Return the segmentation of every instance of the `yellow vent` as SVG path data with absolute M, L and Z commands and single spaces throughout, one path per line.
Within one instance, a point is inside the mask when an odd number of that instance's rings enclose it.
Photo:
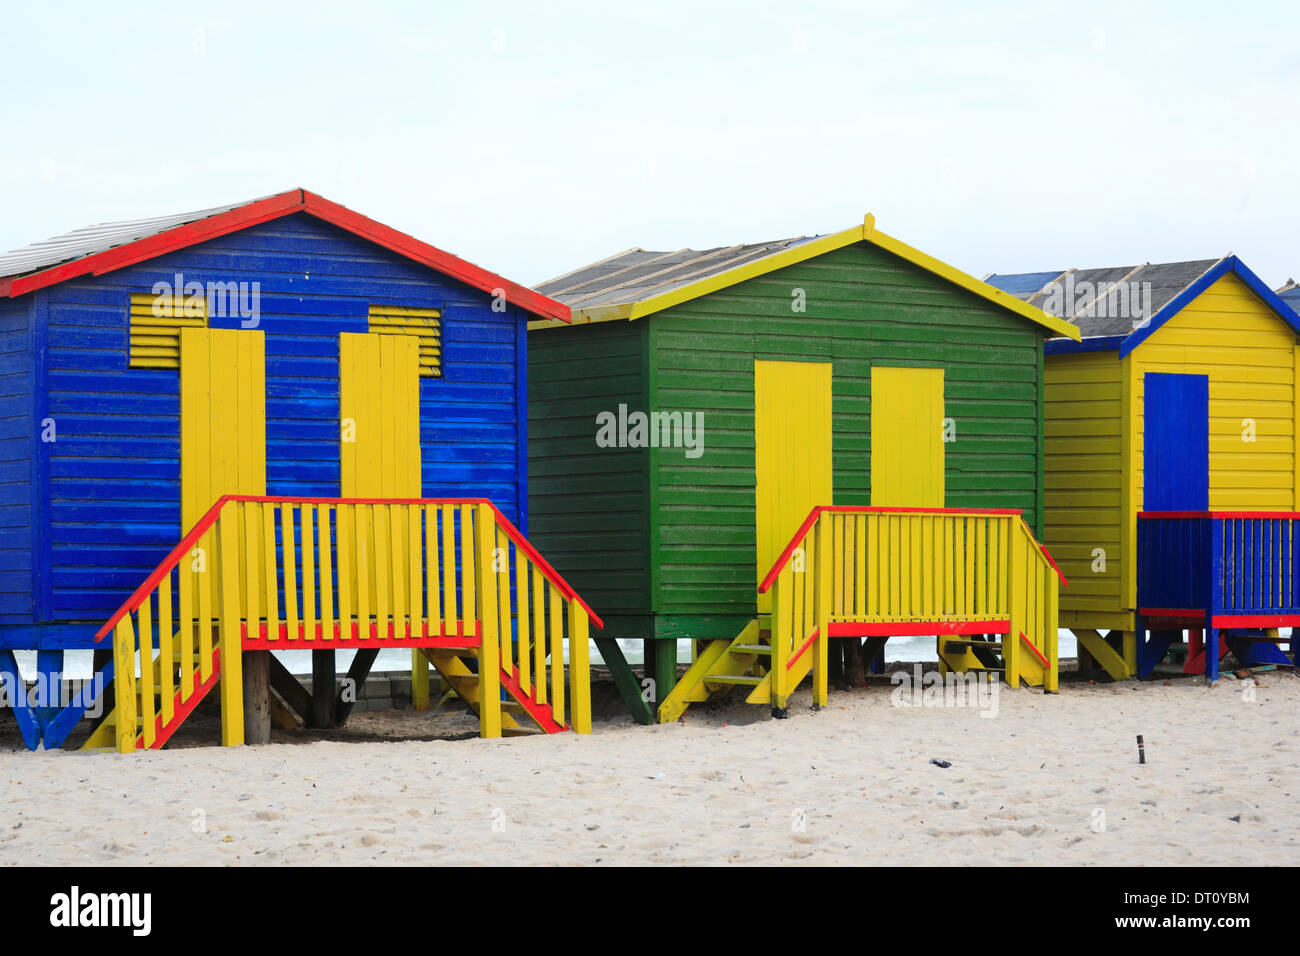
M 140 368 L 180 368 L 180 328 L 185 327 L 203 328 L 207 325 L 206 300 L 196 296 L 188 300 L 178 295 L 174 300 L 170 295 L 134 294 L 130 296 L 129 327 L 129 366 Z
M 441 310 L 371 305 L 369 312 L 370 331 L 383 335 L 409 335 L 419 337 L 419 373 L 421 377 L 440 377 L 442 373 L 441 354 L 441 329 L 440 324 Z

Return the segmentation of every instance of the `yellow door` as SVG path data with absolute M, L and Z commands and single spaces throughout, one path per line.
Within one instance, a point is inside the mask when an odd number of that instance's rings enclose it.
M 421 494 L 421 458 L 419 440 L 419 340 L 416 336 L 340 333 L 340 433 L 341 496 L 363 498 L 419 498 Z M 418 608 L 407 608 L 414 573 L 418 590 L 422 569 L 409 567 L 409 524 L 384 504 L 358 510 L 346 529 L 340 530 L 364 553 L 371 555 L 366 574 L 367 607 L 374 610 L 377 619 L 385 617 L 386 608 L 398 622 L 409 615 L 412 625 L 421 616 Z M 419 651 L 412 650 L 413 667 L 427 674 L 427 666 Z
M 760 582 L 814 506 L 833 504 L 832 445 L 832 363 L 755 361 L 755 486 L 757 559 L 756 580 Z M 758 613 L 771 614 L 771 593 L 759 595 Z
M 340 335 L 341 496 L 350 497 L 419 498 L 421 490 L 421 461 L 419 439 L 419 363 L 420 341 L 416 336 L 345 333 Z
M 181 534 L 187 533 L 220 496 L 228 494 L 265 495 L 266 467 L 265 368 L 264 337 L 262 331 L 185 328 L 180 331 L 181 482 Z
M 871 501 L 873 506 L 938 508 L 945 506 L 944 449 L 944 373 L 942 369 L 874 367 L 871 373 Z

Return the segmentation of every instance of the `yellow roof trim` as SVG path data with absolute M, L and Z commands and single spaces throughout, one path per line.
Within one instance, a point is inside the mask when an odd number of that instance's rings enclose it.
M 572 324 L 639 319 L 682 303 L 768 273 L 862 241 L 867 241 L 908 261 L 993 303 L 1047 328 L 1058 335 L 1080 340 L 1081 334 L 1076 326 L 1054 316 L 877 230 L 873 214 L 867 214 L 862 225 L 793 246 L 778 253 L 640 301 L 572 310 Z M 563 326 L 558 320 L 535 320 L 528 323 L 529 329 Z

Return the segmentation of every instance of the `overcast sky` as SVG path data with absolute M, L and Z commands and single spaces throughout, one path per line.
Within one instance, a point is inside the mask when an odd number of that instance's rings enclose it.
M 309 3 L 227 2 L 8 5 L 0 76 L 2 115 L 0 248 L 8 249 L 91 223 L 200 209 L 302 186 L 516 280 L 531 284 L 626 248 L 704 247 L 842 230 L 872 211 L 884 231 L 975 274 L 1216 257 L 1234 251 L 1273 287 L 1300 271 L 1300 5 L 1293 3 L 910 3 L 892 2 L 676 3 Z

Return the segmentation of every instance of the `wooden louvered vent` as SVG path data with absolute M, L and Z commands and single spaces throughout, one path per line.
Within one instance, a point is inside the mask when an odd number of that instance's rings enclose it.
M 206 301 L 197 297 L 187 300 L 179 296 L 150 294 L 132 294 L 130 301 L 129 366 L 137 368 L 180 368 L 180 328 L 185 327 L 203 328 L 207 325 Z
M 421 377 L 442 377 L 441 346 L 441 310 L 437 309 L 371 305 L 369 311 L 370 331 L 378 334 L 411 335 L 419 337 L 419 373 Z

